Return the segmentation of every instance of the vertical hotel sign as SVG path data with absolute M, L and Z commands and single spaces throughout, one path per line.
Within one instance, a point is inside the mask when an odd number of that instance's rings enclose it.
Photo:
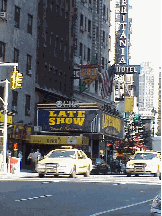
M 127 41 L 128 29 L 128 6 L 127 1 L 129 0 L 121 0 L 120 13 L 120 33 L 121 31 L 119 43 L 120 43 L 120 56 L 121 56 L 119 60 L 119 64 L 128 64 L 128 45 Z

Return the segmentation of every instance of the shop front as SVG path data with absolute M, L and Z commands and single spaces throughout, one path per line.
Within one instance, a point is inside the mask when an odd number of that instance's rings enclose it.
M 25 158 L 24 161 L 26 165 L 27 161 L 27 158 L 31 151 L 35 151 L 39 149 L 42 155 L 46 155 L 50 150 L 58 148 L 63 145 L 72 145 L 85 151 L 85 152 L 89 157 L 94 158 L 100 157 L 100 147 L 104 145 L 103 151 L 106 156 L 107 154 L 107 143 L 111 141 L 112 143 L 116 139 L 122 139 L 123 133 L 123 119 L 120 117 L 114 116 L 111 114 L 105 113 L 101 106 L 97 104 L 93 103 L 81 103 L 75 104 L 73 103 L 69 104 L 63 104 L 62 102 L 58 102 L 55 104 L 37 104 L 37 127 L 41 128 L 40 132 L 35 133 L 35 135 L 30 135 L 28 140 L 24 140 L 24 146 L 23 150 Z

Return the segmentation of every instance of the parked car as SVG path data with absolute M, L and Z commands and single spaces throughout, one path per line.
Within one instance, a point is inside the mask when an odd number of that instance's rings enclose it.
M 106 174 L 109 170 L 110 168 L 108 164 L 102 159 L 100 158 L 96 158 L 93 165 L 92 169 L 92 173 L 96 174 L 103 173 L 101 174 Z
M 161 190 L 159 193 L 153 200 L 151 208 L 151 216 L 160 216 L 161 214 Z
M 89 176 L 92 169 L 92 160 L 89 158 L 87 156 L 82 150 L 74 149 L 73 148 L 68 146 L 68 147 L 63 146 L 61 149 L 56 149 L 51 151 L 40 161 L 38 163 L 36 167 L 36 172 L 38 172 L 39 176 L 40 177 L 44 177 L 44 175 L 52 175 L 56 176 L 63 175 L 71 175 L 69 176 L 73 178 L 78 174 L 84 174 L 85 178 Z

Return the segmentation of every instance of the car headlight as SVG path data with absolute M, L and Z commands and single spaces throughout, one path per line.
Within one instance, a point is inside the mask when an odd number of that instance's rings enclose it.
M 38 162 L 37 167 L 38 168 L 45 168 L 45 164 L 39 164 Z

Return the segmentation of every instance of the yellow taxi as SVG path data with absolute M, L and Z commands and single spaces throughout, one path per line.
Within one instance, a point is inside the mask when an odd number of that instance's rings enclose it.
M 59 149 L 56 149 L 51 151 L 40 161 L 38 163 L 36 167 L 36 172 L 38 172 L 39 176 L 40 177 L 44 177 L 44 175 L 52 175 L 56 176 L 63 175 L 69 175 L 73 178 L 76 177 L 76 174 L 82 174 L 86 177 L 88 177 L 89 176 L 92 169 L 92 160 L 89 158 L 87 156 L 82 150 L 74 149 L 73 148 L 68 146 L 68 147 L 63 146 Z
M 161 175 L 160 165 L 161 163 L 161 158 L 159 153 L 158 152 L 150 151 L 137 151 L 131 159 L 127 162 L 126 167 L 126 172 L 128 177 L 130 177 L 132 173 L 133 174 L 136 176 L 137 176 L 140 174 L 154 174 L 152 175 L 157 176 Z

